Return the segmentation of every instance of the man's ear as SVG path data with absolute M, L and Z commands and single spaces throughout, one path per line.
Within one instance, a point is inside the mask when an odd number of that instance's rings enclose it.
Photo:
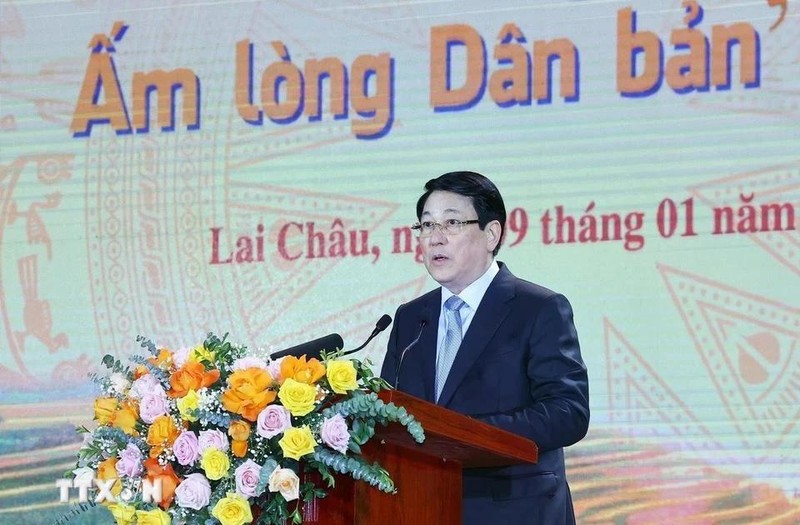
M 484 229 L 487 239 L 487 247 L 490 252 L 494 250 L 500 242 L 502 231 L 502 227 L 498 220 L 493 220 L 486 225 Z

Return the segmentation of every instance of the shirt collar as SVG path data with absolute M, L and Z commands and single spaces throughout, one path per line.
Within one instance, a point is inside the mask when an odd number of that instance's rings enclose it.
M 472 311 L 476 311 L 481 301 L 492 281 L 499 271 L 499 265 L 494 259 L 488 268 L 481 277 L 474 281 L 457 295 L 469 306 Z M 441 307 L 443 307 L 446 300 L 455 295 L 445 287 L 441 287 Z

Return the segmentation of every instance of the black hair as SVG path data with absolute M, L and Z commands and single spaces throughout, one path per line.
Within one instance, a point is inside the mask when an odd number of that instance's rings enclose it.
M 505 233 L 506 211 L 503 199 L 499 191 L 493 182 L 486 177 L 478 173 L 469 171 L 452 171 L 444 174 L 427 182 L 424 187 L 425 191 L 418 199 L 416 209 L 418 220 L 421 220 L 424 204 L 433 191 L 446 191 L 469 197 L 477 213 L 480 228 L 484 229 L 489 222 L 496 220 L 501 224 L 501 233 L 500 240 L 494 250 L 493 255 L 498 253 Z

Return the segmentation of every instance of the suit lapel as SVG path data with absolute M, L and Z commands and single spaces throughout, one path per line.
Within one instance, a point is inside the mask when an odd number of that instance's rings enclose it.
M 501 263 L 500 271 L 490 285 L 485 294 L 472 320 L 461 344 L 438 401 L 439 405 L 448 406 L 455 392 L 467 373 L 484 350 L 511 309 L 510 299 L 514 297 L 514 277 L 506 267 Z M 434 390 L 432 379 L 430 385 L 430 391 Z M 431 368 L 435 370 L 435 358 Z M 426 390 L 429 384 L 426 377 Z

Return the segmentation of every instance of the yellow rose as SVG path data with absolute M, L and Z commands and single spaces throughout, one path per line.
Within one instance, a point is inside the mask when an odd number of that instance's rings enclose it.
M 121 503 L 113 503 L 107 507 L 112 514 L 116 521 L 117 525 L 129 525 L 133 523 L 136 511 L 135 507 Z
M 188 358 L 189 361 L 200 362 L 202 359 L 213 363 L 215 356 L 212 351 L 206 349 L 203 345 L 199 345 L 191 350 L 189 353 Z
M 357 388 L 357 373 L 352 361 L 346 360 L 334 360 L 327 363 L 327 371 L 328 381 L 333 391 L 339 394 L 345 394 L 349 391 Z
M 281 386 L 278 395 L 279 398 L 284 407 L 294 416 L 304 416 L 311 412 L 314 408 L 317 392 L 314 386 L 291 379 L 287 378 Z
M 171 525 L 171 518 L 168 513 L 160 509 L 157 508 L 149 511 L 137 510 L 136 513 L 137 525 Z
M 120 429 L 128 435 L 138 435 L 136 429 L 136 425 L 138 418 L 138 408 L 135 402 L 127 400 L 119 404 L 118 408 L 113 417 L 112 427 L 113 426 Z
M 250 505 L 245 498 L 235 493 L 227 493 L 227 496 L 219 500 L 214 507 L 212 511 L 212 515 L 219 520 L 222 525 L 241 525 L 252 522 L 253 518 Z
M 197 421 L 197 417 L 191 415 L 191 411 L 196 410 L 199 406 L 199 396 L 195 390 L 189 390 L 185 396 L 177 399 L 177 406 L 182 417 L 184 420 L 192 422 Z
M 214 480 L 218 480 L 227 475 L 230 467 L 230 462 L 227 453 L 218 449 L 212 447 L 205 450 L 202 454 L 200 464 L 205 472 L 208 479 Z
M 102 425 L 110 424 L 118 405 L 118 400 L 114 397 L 105 397 L 103 398 L 97 398 L 94 403 L 95 419 Z
M 285 430 L 283 437 L 278 442 L 285 456 L 299 461 L 302 456 L 313 453 L 317 444 L 310 429 L 307 425 L 299 428 L 293 427 Z
M 136 435 L 135 427 L 138 417 L 138 408 L 134 402 L 130 401 L 125 401 L 120 403 L 118 399 L 113 397 L 96 398 L 94 405 L 95 419 L 102 425 L 110 425 L 119 428 L 129 435 Z
M 106 480 L 115 479 L 110 492 L 116 497 L 121 493 L 122 487 L 121 481 L 116 470 L 116 466 L 118 459 L 115 457 L 111 457 L 98 463 L 96 476 L 98 480 Z M 103 504 L 110 505 L 111 501 L 104 500 Z

